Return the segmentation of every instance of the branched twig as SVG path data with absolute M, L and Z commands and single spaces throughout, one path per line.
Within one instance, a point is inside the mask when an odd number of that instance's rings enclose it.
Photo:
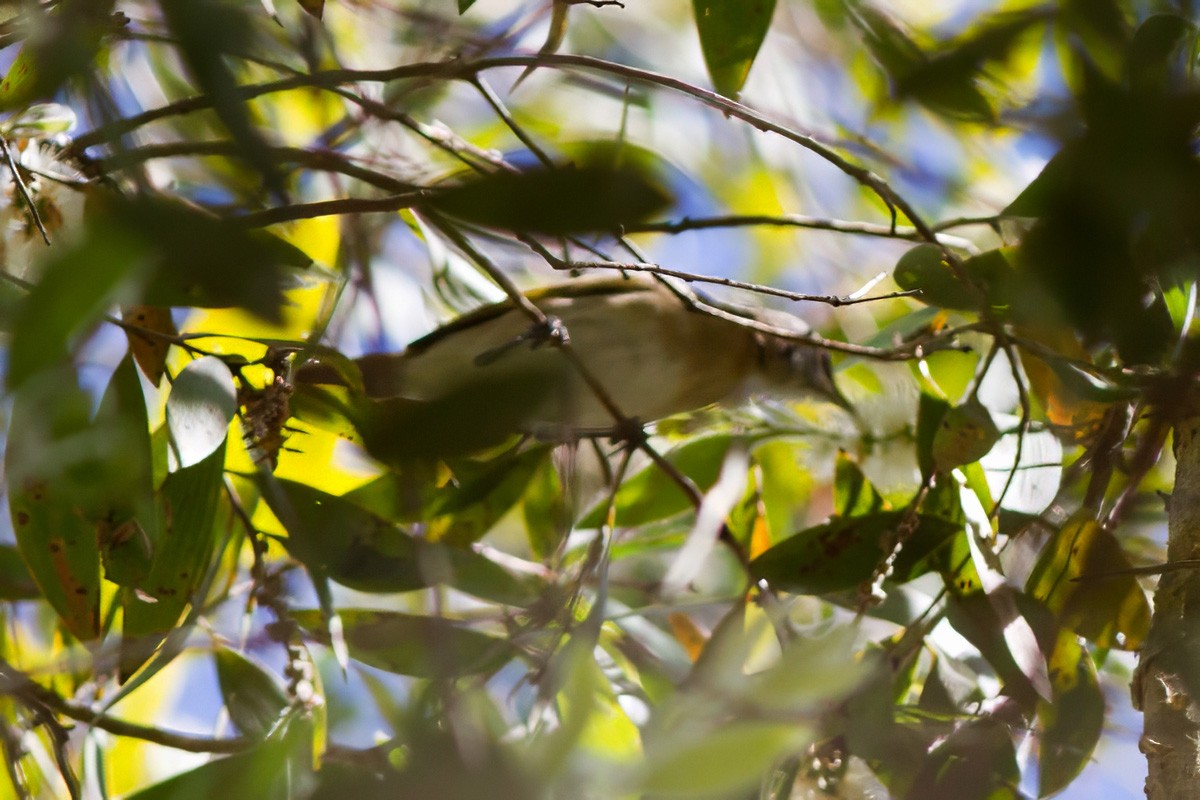
M 739 289 L 790 300 L 816 302 L 838 307 L 917 295 L 916 290 L 894 292 L 876 296 L 860 297 L 809 294 L 790 291 L 769 286 L 722 277 L 705 275 L 672 269 L 649 263 L 564 261 L 543 248 L 537 247 L 538 252 L 556 269 L 565 271 L 580 270 L 612 270 L 624 272 L 642 272 L 676 278 L 690 282 L 705 283 Z
M 262 227 L 279 223 L 334 215 L 385 212 L 392 212 L 417 205 L 429 197 L 423 189 L 382 198 L 343 198 L 282 206 L 227 218 L 246 227 Z
M 185 751 L 201 753 L 237 753 L 253 745 L 253 740 L 243 737 L 216 739 L 169 731 L 156 727 L 140 725 L 108 716 L 83 705 L 67 700 L 48 688 L 42 686 L 7 663 L 0 660 L 0 694 L 12 695 L 27 706 L 52 712 L 120 736 L 126 736 Z
M 797 214 L 763 215 L 747 214 L 692 218 L 688 217 L 679 220 L 626 224 L 624 228 L 624 233 L 663 233 L 673 235 L 690 231 L 739 227 L 793 227 L 911 241 L 927 241 L 916 228 L 909 226 L 903 227 L 856 221 L 817 217 Z M 968 239 L 938 233 L 938 242 L 944 245 L 961 249 L 973 254 L 978 252 L 978 247 Z

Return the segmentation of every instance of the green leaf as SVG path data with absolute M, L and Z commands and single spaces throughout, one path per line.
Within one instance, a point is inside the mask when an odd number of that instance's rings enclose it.
M 154 270 L 143 292 L 142 303 L 155 306 L 241 307 L 270 322 L 280 322 L 285 290 L 299 284 L 301 271 L 311 266 L 311 260 L 300 250 L 269 232 L 250 230 L 234 220 L 223 219 L 201 209 L 156 194 L 128 197 L 106 194 L 97 199 L 89 227 L 93 233 L 115 228 L 150 252 Z
M 151 656 L 167 632 L 172 630 L 189 604 L 200 599 L 193 596 L 205 576 L 217 539 L 218 525 L 217 510 L 222 500 L 225 447 L 221 446 L 204 460 L 170 474 L 159 491 L 160 539 L 153 543 L 153 561 L 149 572 L 137 591 L 126 589 L 123 595 L 125 618 L 121 660 L 122 681 L 126 679 Z
M 1046 603 L 1063 625 L 1100 647 L 1139 650 L 1148 632 L 1151 611 L 1141 586 L 1133 575 L 1119 573 L 1130 568 L 1130 564 L 1115 536 L 1092 519 L 1085 510 L 1074 515 L 1054 534 L 1028 578 L 1027 589 L 1032 596 Z
M 884 500 L 865 476 L 858 464 L 843 451 L 839 450 L 835 466 L 834 489 L 834 506 L 835 514 L 840 517 L 868 516 L 884 509 Z
M 311 781 L 311 751 L 308 742 L 311 736 L 308 726 L 293 719 L 280 737 L 274 737 L 244 752 L 210 761 L 200 766 L 127 796 L 127 800 L 209 800 L 216 797 L 236 796 L 268 800 L 285 800 L 306 795 L 305 789 Z
M 122 451 L 122 470 L 128 490 L 113 498 L 107 508 L 101 511 L 98 534 L 105 576 L 110 581 L 127 586 L 136 585 L 145 577 L 150 567 L 151 543 L 158 538 L 158 516 L 154 494 L 153 455 L 146 403 L 137 369 L 132 356 L 127 354 L 115 371 L 103 398 L 97 416 L 97 421 L 118 425 L 127 432 L 128 444 Z
M 923 391 L 920 396 L 917 419 L 916 446 L 918 464 L 923 477 L 927 478 L 935 472 L 933 450 L 935 438 L 944 418 L 951 408 L 946 400 Z
M 443 678 L 492 672 L 516 655 L 511 641 L 478 632 L 450 619 L 362 609 L 344 609 L 340 613 L 344 626 L 345 641 L 353 658 L 383 671 L 428 678 Z M 323 618 L 318 610 L 292 612 L 298 623 L 318 636 L 322 636 Z
M 100 554 L 96 526 L 97 512 L 113 495 L 121 476 L 111 474 L 111 463 L 105 459 L 125 444 L 108 426 L 92 427 L 89 412 L 90 400 L 78 386 L 73 371 L 65 368 L 43 372 L 28 382 L 14 396 L 5 455 L 5 477 L 16 544 L 32 576 L 69 631 L 80 640 L 94 639 L 99 633 Z
M 477 225 L 505 230 L 553 235 L 592 232 L 609 232 L 642 220 L 666 208 L 673 200 L 652 167 L 643 160 L 606 145 L 587 151 L 573 164 L 551 168 L 537 167 L 518 172 L 499 171 L 484 175 L 472 174 L 461 178 L 456 185 L 432 191 L 428 204 L 437 211 Z
M 693 0 L 693 9 L 705 62 L 716 92 L 735 100 L 744 84 L 755 58 L 769 29 L 776 4 L 774 0 Z
M 522 581 L 486 557 L 472 550 L 440 544 L 410 535 L 393 522 L 359 506 L 352 496 L 335 497 L 300 482 L 262 479 L 264 498 L 289 532 L 283 543 L 291 556 L 304 563 L 315 576 L 324 576 L 358 591 L 373 593 L 401 592 L 445 584 L 481 598 L 514 605 L 527 605 L 537 597 L 536 588 Z
M 1048 797 L 1065 789 L 1087 765 L 1102 733 L 1106 704 L 1091 656 L 1070 630 L 1059 630 L 1055 649 L 1048 662 L 1053 691 L 1052 702 L 1040 701 L 1037 707 L 1037 717 L 1040 730 L 1039 741 L 1039 797 Z
M 669 517 L 691 508 L 691 501 L 671 478 L 658 467 L 651 464 L 623 482 L 615 497 L 616 524 L 620 526 L 638 526 Z M 725 432 L 692 439 L 666 452 L 665 459 L 693 481 L 701 491 L 706 491 L 715 483 L 727 452 L 735 437 Z M 603 524 L 608 512 L 608 503 L 605 499 L 593 507 L 577 524 L 583 528 L 595 528 Z
M 549 446 L 539 446 L 514 454 L 508 454 L 486 463 L 478 472 L 464 464 L 455 466 L 459 485 L 440 491 L 426 509 L 427 535 L 429 539 L 453 545 L 467 545 L 479 540 L 518 502 L 539 467 L 548 460 L 553 448 Z
M 553 459 L 547 459 L 541 463 L 528 485 L 522 503 L 522 509 L 531 550 L 539 560 L 547 560 L 555 554 L 571 529 L 571 510 L 568 497 Z
M 264 738 L 278 722 L 283 712 L 289 705 L 288 698 L 274 677 L 263 667 L 243 654 L 226 647 L 218 647 L 213 653 L 219 685 L 224 703 L 232 721 L 241 733 L 252 738 Z
M 22 27 L 29 31 L 28 37 L 0 83 L 0 111 L 9 111 L 22 108 L 34 101 L 52 96 L 69 80 L 86 71 L 99 53 L 104 35 L 114 29 L 113 0 L 66 0 L 51 11 L 36 6 L 28 10 L 28 18 L 22 19 Z
M 987 409 L 973 396 L 967 402 L 949 409 L 941 418 L 931 443 L 930 454 L 933 466 L 937 471 L 945 473 L 957 467 L 977 461 L 989 453 L 1001 436 Z
M 895 536 L 906 511 L 881 511 L 861 516 L 835 519 L 828 523 L 802 531 L 767 550 L 750 564 L 750 573 L 756 579 L 765 580 L 775 588 L 802 594 L 821 594 L 854 588 L 869 579 L 888 554 L 884 549 L 884 543 Z M 914 577 L 913 570 L 920 565 L 924 568 L 926 557 L 961 530 L 961 523 L 922 514 L 918 518 L 916 529 L 901 550 L 894 567 L 893 579 L 901 583 Z
M 473 6 L 476 0 L 457 0 L 457 8 L 460 15 L 464 13 L 472 6 Z

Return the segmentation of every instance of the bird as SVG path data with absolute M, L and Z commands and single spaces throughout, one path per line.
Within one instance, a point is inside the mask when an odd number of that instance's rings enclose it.
M 850 410 L 833 379 L 828 353 L 801 338 L 810 329 L 800 318 L 782 311 L 738 308 L 736 313 L 709 313 L 689 292 L 661 280 L 632 275 L 579 278 L 530 291 L 524 296 L 546 316 L 543 325 L 510 300 L 475 309 L 416 340 L 400 353 L 370 353 L 350 362 L 316 356 L 296 367 L 292 379 L 301 394 L 334 407 L 356 427 L 368 451 L 382 461 L 460 456 L 498 445 L 518 434 L 556 443 L 601 436 L 623 437 L 634 427 L 714 404 L 737 405 L 756 395 L 821 399 Z M 571 347 L 573 358 L 558 350 Z

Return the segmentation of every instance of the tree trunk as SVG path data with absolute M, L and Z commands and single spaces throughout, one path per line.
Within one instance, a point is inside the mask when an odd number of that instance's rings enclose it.
M 1184 560 L 1200 559 L 1200 417 L 1192 413 L 1175 427 L 1176 474 L 1174 488 L 1168 507 L 1168 564 L 1185 568 L 1170 569 L 1161 576 L 1154 598 L 1154 612 L 1151 626 L 1131 688 L 1134 706 L 1144 712 L 1144 732 L 1138 745 L 1149 762 L 1145 793 L 1150 800 L 1200 797 L 1200 569 L 1184 567 Z

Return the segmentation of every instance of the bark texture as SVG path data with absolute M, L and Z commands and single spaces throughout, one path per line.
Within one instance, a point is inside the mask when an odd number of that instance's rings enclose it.
M 1163 573 L 1155 593 L 1153 620 L 1131 688 L 1134 706 L 1144 712 L 1144 732 L 1139 744 L 1149 763 L 1145 792 L 1150 800 L 1200 797 L 1200 569 L 1180 569 Z M 1174 488 L 1168 507 L 1168 563 L 1200 558 L 1200 416 L 1194 411 L 1175 428 L 1176 471 Z

